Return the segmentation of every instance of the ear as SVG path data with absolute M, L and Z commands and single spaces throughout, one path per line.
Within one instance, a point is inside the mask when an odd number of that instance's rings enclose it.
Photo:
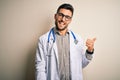
M 72 20 L 72 17 L 69 22 L 70 24 Z
M 54 14 L 54 19 L 56 19 L 57 14 Z

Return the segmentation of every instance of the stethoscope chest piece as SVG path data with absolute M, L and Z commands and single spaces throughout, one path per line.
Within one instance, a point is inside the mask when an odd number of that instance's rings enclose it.
M 77 44 L 78 42 L 78 40 L 74 40 L 74 43 Z

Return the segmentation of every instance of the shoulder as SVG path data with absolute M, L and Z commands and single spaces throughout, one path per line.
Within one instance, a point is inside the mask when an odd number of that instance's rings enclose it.
M 49 31 L 39 37 L 38 39 L 40 43 L 41 42 L 42 43 L 47 42 Z

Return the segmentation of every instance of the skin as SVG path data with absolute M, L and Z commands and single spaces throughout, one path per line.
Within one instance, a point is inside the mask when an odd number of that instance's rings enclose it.
M 65 35 L 68 29 L 68 26 L 72 19 L 71 19 L 67 21 L 66 22 L 65 17 L 61 18 L 59 18 L 57 14 L 55 14 L 55 18 L 54 16 L 56 26 L 58 29 L 61 35 Z M 64 13 L 62 14 L 67 15 L 71 17 L 72 15 L 71 11 L 66 9 L 61 9 L 60 8 L 59 13 Z
M 64 16 L 63 18 L 59 18 L 57 14 L 56 13 L 54 17 L 55 21 L 55 24 L 60 34 L 61 35 L 65 35 L 68 29 L 68 25 L 71 23 L 72 19 L 72 18 L 71 19 L 66 21 Z M 87 49 L 90 53 L 91 52 L 94 50 L 94 44 L 96 40 L 96 38 L 92 38 L 94 39 L 87 39 L 86 42 Z M 72 17 L 72 13 L 70 10 L 65 9 L 61 9 L 60 8 L 59 13 L 63 13 L 64 15 L 68 15 L 68 16 Z
M 86 43 L 87 49 L 89 52 L 93 52 L 94 48 L 94 44 L 96 40 L 96 38 L 92 38 L 94 39 L 87 39 Z

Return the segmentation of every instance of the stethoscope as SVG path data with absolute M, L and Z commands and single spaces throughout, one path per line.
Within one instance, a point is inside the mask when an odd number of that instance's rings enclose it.
M 50 41 L 50 37 L 52 33 L 53 39 L 53 43 L 54 43 L 56 39 L 54 31 L 54 28 L 52 28 L 49 33 L 48 36 L 48 44 Z M 74 39 L 74 43 L 77 44 L 78 43 L 78 39 L 77 41 L 76 37 L 72 31 L 70 31 Z

